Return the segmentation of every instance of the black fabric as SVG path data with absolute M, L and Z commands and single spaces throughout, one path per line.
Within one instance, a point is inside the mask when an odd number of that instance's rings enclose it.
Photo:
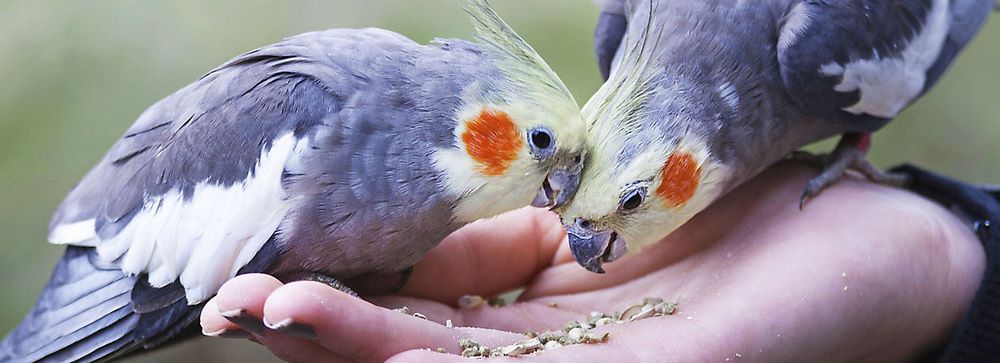
M 1000 361 L 1000 204 L 996 188 L 972 185 L 935 174 L 912 165 L 904 164 L 891 171 L 908 175 L 912 181 L 908 187 L 913 191 L 947 206 L 959 209 L 973 220 L 973 226 L 984 247 L 987 261 L 983 280 L 965 317 L 954 330 L 947 345 L 938 352 L 920 361 L 955 362 L 991 362 Z

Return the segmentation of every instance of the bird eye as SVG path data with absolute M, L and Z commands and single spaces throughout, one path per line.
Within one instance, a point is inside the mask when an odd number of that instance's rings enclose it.
M 532 154 L 539 159 L 546 159 L 552 156 L 555 152 L 555 138 L 551 130 L 543 126 L 539 126 L 532 129 L 528 132 L 528 141 L 531 147 Z
M 548 149 L 554 145 L 553 141 L 554 137 L 549 129 L 542 127 L 536 127 L 530 131 L 529 139 L 533 147 L 539 149 L 543 150 Z
M 627 211 L 635 209 L 639 207 L 643 203 L 645 195 L 645 188 L 637 188 L 627 193 L 622 199 L 620 206 L 623 211 Z

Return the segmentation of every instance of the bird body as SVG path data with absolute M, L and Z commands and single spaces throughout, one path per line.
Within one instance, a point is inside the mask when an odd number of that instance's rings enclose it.
M 993 2 L 989 0 L 828 1 L 824 0 L 783 0 L 761 1 L 715 0 L 688 2 L 655 0 L 605 1 L 595 37 L 599 66 L 607 81 L 582 110 L 590 125 L 588 160 L 577 196 L 560 211 L 577 261 L 592 271 L 601 272 L 601 264 L 660 240 L 722 195 L 808 143 L 843 133 L 858 148 L 867 147 L 867 134 L 884 126 L 900 111 L 928 90 L 982 25 Z M 844 171 L 830 166 L 831 173 L 806 189 L 812 195 Z M 842 167 L 871 165 L 847 157 L 831 163 Z M 869 167 L 861 171 L 873 175 L 878 171 Z
M 344 279 L 360 275 L 398 272 L 411 266 L 446 236 L 468 222 L 531 204 L 548 207 L 561 204 L 573 194 L 582 163 L 586 127 L 570 93 L 539 56 L 482 1 L 476 0 L 467 8 L 477 28 L 480 42 L 444 39 L 423 46 L 395 33 L 379 29 L 338 29 L 304 34 L 241 55 L 149 108 L 59 206 L 50 227 L 50 242 L 69 245 L 49 284 L 24 322 L 0 344 L 1 361 L 92 361 L 152 348 L 183 336 L 198 317 L 202 305 L 224 282 L 240 273 L 263 272 L 286 277 L 308 273 Z

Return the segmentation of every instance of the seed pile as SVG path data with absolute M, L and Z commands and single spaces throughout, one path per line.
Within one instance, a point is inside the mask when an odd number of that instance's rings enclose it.
M 492 348 L 484 346 L 470 339 L 463 339 L 458 342 L 463 357 L 486 357 L 517 356 L 537 353 L 569 345 L 580 344 L 593 344 L 606 342 L 609 336 L 607 332 L 599 334 L 588 331 L 609 324 L 620 324 L 656 316 L 673 315 L 676 310 L 676 304 L 663 301 L 659 298 L 645 298 L 642 302 L 630 305 L 622 311 L 609 314 L 594 311 L 583 321 L 571 321 L 565 324 L 562 330 L 558 331 L 532 332 L 525 333 L 528 339 L 506 346 Z

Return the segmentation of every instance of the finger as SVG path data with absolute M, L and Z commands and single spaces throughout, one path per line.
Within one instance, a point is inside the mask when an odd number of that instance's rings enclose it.
M 524 303 L 516 303 L 510 306 L 496 307 L 485 304 L 480 307 L 455 309 L 437 302 L 407 297 L 391 296 L 385 296 L 368 299 L 375 304 L 390 309 L 405 307 L 412 313 L 419 313 L 425 316 L 431 321 L 444 325 L 449 319 L 455 327 L 479 327 L 514 332 L 539 331 L 558 329 L 568 322 L 574 320 L 585 320 L 590 310 L 572 310 L 556 303 L 557 298 L 540 299 L 536 301 Z
M 260 274 L 246 274 L 237 276 L 224 284 L 214 299 L 216 307 L 216 313 L 233 324 L 253 334 L 262 334 L 266 329 L 262 321 L 264 303 L 269 295 L 283 284 L 280 281 L 268 275 Z M 203 309 L 203 316 L 208 313 Z M 215 322 L 211 318 L 209 322 Z
M 527 284 L 537 272 L 549 266 L 556 250 L 565 241 L 565 233 L 556 214 L 536 208 L 524 208 L 494 218 L 473 223 L 448 236 L 438 248 L 431 251 L 415 268 L 412 278 L 402 291 L 402 295 L 431 299 L 452 305 L 463 295 L 470 294 L 493 296 Z
M 210 336 L 239 337 L 253 336 L 255 340 L 265 346 L 281 359 L 294 362 L 327 361 L 341 359 L 314 343 L 268 329 L 262 320 L 264 303 L 269 295 L 283 284 L 269 275 L 259 274 L 246 274 L 235 277 L 222 286 L 217 296 L 211 299 L 202 310 L 202 323 L 203 331 Z
M 447 362 L 468 362 L 467 359 L 455 354 L 446 353 L 442 353 L 430 350 L 421 350 L 408 350 L 394 356 L 387 360 L 386 363 L 398 363 L 421 362 L 436 362 L 440 363 Z
M 608 340 L 602 343 L 569 345 L 556 348 L 544 349 L 533 354 L 513 357 L 490 358 L 489 361 L 505 362 L 513 361 L 548 362 L 590 361 L 710 361 L 708 355 L 700 356 L 699 348 L 704 347 L 708 337 L 704 332 L 699 333 L 696 325 L 673 317 L 659 317 L 623 324 L 616 324 L 594 329 L 591 333 L 598 334 L 608 333 Z M 411 350 L 393 356 L 389 361 L 394 363 L 438 361 L 448 362 L 457 361 L 462 357 L 425 350 Z M 668 337 L 663 334 L 668 331 L 672 333 Z M 715 341 L 710 345 L 715 348 Z
M 339 355 L 326 349 L 312 341 L 271 330 L 261 335 L 255 335 L 256 339 L 276 356 L 285 361 L 292 362 L 351 362 L 351 360 L 346 359 Z
M 273 325 L 294 326 L 298 329 L 312 331 L 315 337 L 314 342 L 338 356 L 357 361 L 382 361 L 402 351 L 413 349 L 430 349 L 443 348 L 450 352 L 458 352 L 458 339 L 474 336 L 486 344 L 505 344 L 517 340 L 522 335 L 484 329 L 452 328 L 433 322 L 382 308 L 315 282 L 301 281 L 285 285 L 272 293 L 264 306 L 264 318 Z
M 236 338 L 250 338 L 250 333 L 231 322 L 218 313 L 218 309 L 216 303 L 216 299 L 212 298 L 206 303 L 201 312 L 200 321 L 203 335 L 211 337 Z

